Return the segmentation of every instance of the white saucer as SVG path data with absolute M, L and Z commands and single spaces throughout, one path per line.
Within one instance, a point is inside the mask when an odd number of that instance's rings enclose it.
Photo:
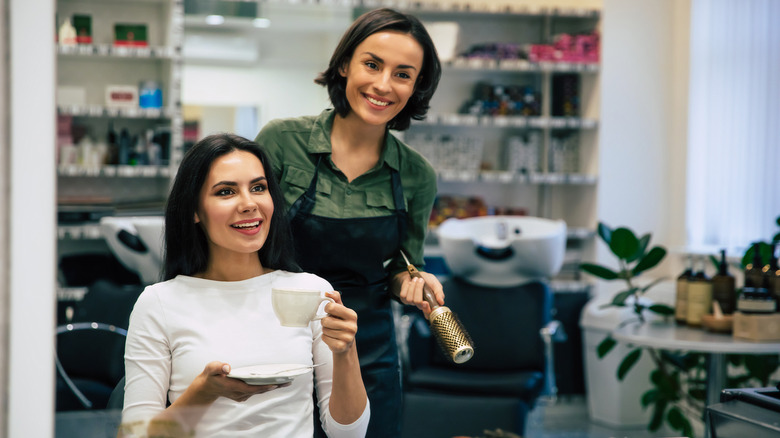
M 250 385 L 266 385 L 281 384 L 291 382 L 296 377 L 311 372 L 313 365 L 309 364 L 264 364 L 238 368 L 232 370 L 227 376 L 233 378 L 239 379 Z

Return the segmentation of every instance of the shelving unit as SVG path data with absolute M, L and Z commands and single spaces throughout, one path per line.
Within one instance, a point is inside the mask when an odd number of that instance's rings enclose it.
M 71 45 L 60 42 L 57 46 L 57 88 L 76 87 L 82 92 L 83 99 L 78 103 L 57 101 L 58 116 L 69 118 L 95 144 L 106 141 L 110 123 L 118 133 L 123 128 L 136 135 L 154 127 L 169 132 L 167 150 L 161 154 L 166 158 L 161 164 L 140 166 L 85 163 L 66 163 L 58 165 L 58 201 L 62 204 L 76 203 L 110 205 L 140 202 L 161 202 L 165 199 L 170 178 L 174 174 L 182 155 L 182 127 L 180 93 L 181 69 L 181 50 L 183 27 L 183 2 L 179 0 L 102 0 L 57 0 L 57 25 L 76 14 L 90 15 L 92 23 L 92 43 Z M 143 80 L 152 80 L 161 84 L 163 103 L 162 108 L 122 107 L 106 105 L 106 86 L 117 85 L 137 86 Z M 114 27 L 116 23 L 146 24 L 148 46 L 122 46 L 114 44 Z
M 92 43 L 71 45 L 59 40 L 56 47 L 57 87 L 60 92 L 71 90 L 71 95 L 58 93 L 57 110 L 59 122 L 71 126 L 75 146 L 78 151 L 77 137 L 88 136 L 93 146 L 106 142 L 111 125 L 118 136 L 123 128 L 131 135 L 142 137 L 152 130 L 161 145 L 160 160 L 152 164 L 119 164 L 101 160 L 71 160 L 61 157 L 63 140 L 58 138 L 57 152 L 60 159 L 57 171 L 58 225 L 58 257 L 110 252 L 102 237 L 97 220 L 103 215 L 135 215 L 162 214 L 170 184 L 183 155 L 183 126 L 180 94 L 184 13 L 183 0 L 57 0 L 57 29 L 67 19 L 77 14 L 91 16 Z M 138 87 L 143 80 L 159 83 L 162 94 L 162 107 L 142 107 L 138 104 L 123 106 L 109 105 L 106 96 L 108 86 Z M 116 23 L 146 25 L 146 46 L 128 46 L 114 44 Z M 78 299 L 83 293 L 58 293 L 59 298 L 65 300 Z M 62 283 L 62 291 L 73 290 Z M 61 96 L 69 97 L 66 101 L 60 101 Z

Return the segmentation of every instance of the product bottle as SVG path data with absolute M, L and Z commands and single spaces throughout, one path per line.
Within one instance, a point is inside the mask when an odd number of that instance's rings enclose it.
M 75 28 L 71 23 L 70 19 L 65 19 L 59 29 L 58 34 L 58 40 L 60 45 L 77 45 L 77 33 Z
M 693 276 L 693 261 L 692 256 L 687 256 L 686 268 L 676 280 L 676 291 L 675 314 L 675 319 L 678 324 L 685 324 L 687 316 L 688 292 L 688 286 L 689 282 Z
M 131 139 L 128 131 L 125 127 L 120 131 L 119 142 L 118 164 L 123 165 L 130 164 L 131 152 Z
M 773 296 L 776 302 L 778 311 L 780 311 L 780 267 L 778 261 L 778 251 L 780 251 L 780 242 L 775 242 L 774 246 L 768 267 L 767 273 L 765 273 L 765 285 L 769 294 Z
M 119 158 L 117 134 L 113 126 L 113 121 L 110 121 L 106 140 L 108 151 L 107 153 L 106 164 L 113 165 L 119 164 L 118 163 Z
M 735 278 L 728 273 L 728 268 L 726 260 L 726 251 L 724 248 L 721 252 L 721 257 L 717 274 L 712 279 L 712 290 L 713 300 L 718 302 L 721 308 L 723 314 L 731 314 L 735 311 L 736 305 L 735 282 Z
M 688 284 L 688 302 L 686 318 L 686 323 L 691 326 L 701 326 L 702 315 L 711 313 L 712 309 L 712 283 L 705 273 L 705 258 L 697 258 L 696 264 L 697 268 L 694 277 Z
M 764 277 L 763 279 L 762 264 L 762 260 L 760 250 L 760 243 L 753 243 L 753 257 L 752 262 L 747 265 L 745 269 L 745 287 L 749 287 L 758 288 L 763 287 Z

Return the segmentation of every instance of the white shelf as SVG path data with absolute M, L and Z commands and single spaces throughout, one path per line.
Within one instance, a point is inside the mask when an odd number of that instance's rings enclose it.
M 104 239 L 98 224 L 80 224 L 78 225 L 58 225 L 57 230 L 59 239 L 84 240 L 89 240 Z
M 534 128 L 543 129 L 547 128 L 556 129 L 580 129 L 585 130 L 596 129 L 599 121 L 592 119 L 569 117 L 520 116 L 480 116 L 464 114 L 431 114 L 423 121 L 414 122 L 414 125 L 445 126 L 450 127 L 475 127 L 498 128 Z
M 88 287 L 57 287 L 56 291 L 57 295 L 57 299 L 60 301 L 82 301 L 88 292 Z
M 597 175 L 557 173 L 541 173 L 523 174 L 504 171 L 480 171 L 450 170 L 442 169 L 437 172 L 439 180 L 443 182 L 490 182 L 504 184 L 527 184 L 550 185 L 595 185 L 598 179 Z
M 162 166 L 140 165 L 136 166 L 128 165 L 119 165 L 95 167 L 86 167 L 75 165 L 60 165 L 58 168 L 58 175 L 65 177 L 83 177 L 136 178 L 169 178 L 172 172 L 168 166 Z
M 505 59 L 501 60 L 493 59 L 467 58 L 458 58 L 454 60 L 444 63 L 443 67 L 455 70 L 480 71 L 523 72 L 546 72 L 569 73 L 598 73 L 600 66 L 598 63 L 551 62 L 540 62 L 536 63 L 520 59 Z
M 95 104 L 87 105 L 57 105 L 58 114 L 63 115 L 87 117 L 102 117 L 117 118 L 140 119 L 171 119 L 178 115 L 179 110 L 166 107 L 164 108 L 116 107 Z
M 520 5 L 516 3 L 497 1 L 474 3 L 467 1 L 453 1 L 439 2 L 435 1 L 417 2 L 406 0 L 320 0 L 316 3 L 323 4 L 341 5 L 346 2 L 358 7 L 370 8 L 387 7 L 400 9 L 414 13 L 457 13 L 514 15 L 547 17 L 545 16 L 562 17 L 597 18 L 601 15 L 598 9 L 579 8 L 553 8 L 544 6 L 526 5 Z M 265 0 L 272 2 L 278 2 L 282 0 Z
M 64 57 L 98 57 L 121 58 L 162 59 L 176 59 L 180 57 L 178 51 L 173 47 L 164 46 L 148 47 L 134 47 L 116 46 L 109 44 L 85 44 L 67 45 L 57 44 L 57 54 Z
M 591 288 L 592 284 L 588 282 L 584 281 L 570 280 L 558 280 L 554 279 L 550 281 L 550 286 L 555 293 L 577 293 L 587 291 Z

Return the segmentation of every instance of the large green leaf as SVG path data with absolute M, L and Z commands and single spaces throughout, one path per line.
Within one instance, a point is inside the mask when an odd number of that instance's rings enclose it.
M 763 242 L 758 242 L 759 246 L 759 251 L 761 255 L 762 266 L 768 263 L 774 249 L 772 245 L 762 241 Z M 753 259 L 754 247 L 752 244 L 747 250 L 744 255 L 742 259 L 741 264 L 743 268 L 752 263 Z
M 718 258 L 712 255 L 709 255 L 708 257 L 713 266 L 716 271 L 718 271 L 720 264 L 720 262 Z
M 613 280 L 618 278 L 618 274 L 610 269 L 603 266 L 590 263 L 580 263 L 580 269 L 585 272 L 600 278 L 607 280 Z
M 780 242 L 780 233 L 778 233 L 773 237 L 772 241 L 775 242 Z
M 614 339 L 608 336 L 597 346 L 597 355 L 599 359 L 603 358 L 607 354 L 608 354 L 617 343 Z
M 653 432 L 657 431 L 663 423 L 664 415 L 666 408 L 668 402 L 664 399 L 660 399 L 655 403 L 652 416 L 649 424 L 648 425 L 648 429 Z
M 639 241 L 634 233 L 628 228 L 621 227 L 613 231 L 611 241 L 609 245 L 611 251 L 620 259 L 628 259 L 636 253 L 639 247 Z
M 638 288 L 632 288 L 627 290 L 617 293 L 613 298 L 611 302 L 612 305 L 621 307 L 625 305 L 625 301 L 630 297 L 637 292 Z
M 641 398 L 641 404 L 643 408 L 647 408 L 651 404 L 656 403 L 659 397 L 659 392 L 655 389 L 650 389 L 643 394 Z
M 672 406 L 669 410 L 667 414 L 667 422 L 674 430 L 678 430 L 682 432 L 682 436 L 689 437 L 693 437 L 693 431 L 692 426 L 690 422 L 683 412 L 677 406 Z
M 662 397 L 669 400 L 676 400 L 679 396 L 677 393 L 679 374 L 675 372 L 668 376 L 657 369 L 651 372 L 651 381 L 658 389 Z
M 741 366 L 744 362 L 744 355 L 738 354 L 730 354 L 725 356 L 729 365 L 736 367 Z
M 639 262 L 633 269 L 632 272 L 634 276 L 638 275 L 642 272 L 655 266 L 664 258 L 666 254 L 666 250 L 660 246 L 656 246 L 651 249 Z
M 612 229 L 608 226 L 602 222 L 599 222 L 597 230 L 598 234 L 607 245 L 610 245 L 612 233 Z
M 769 380 L 770 376 L 778 369 L 778 355 L 746 355 L 744 360 L 745 366 L 751 377 L 757 379 L 765 386 Z
M 638 259 L 644 255 L 651 238 L 651 236 L 649 233 L 642 236 L 639 240 L 639 245 L 636 252 L 632 256 L 627 259 L 627 262 L 631 263 Z
M 617 371 L 617 376 L 620 381 L 622 381 L 626 375 L 641 357 L 642 348 L 637 348 L 628 353 L 625 357 L 620 364 Z
M 660 315 L 667 316 L 672 315 L 676 312 L 674 308 L 667 305 L 659 304 L 655 304 L 648 307 L 648 310 Z
M 700 401 L 705 401 L 706 397 L 706 388 L 689 388 L 688 391 L 689 396 L 694 399 Z

